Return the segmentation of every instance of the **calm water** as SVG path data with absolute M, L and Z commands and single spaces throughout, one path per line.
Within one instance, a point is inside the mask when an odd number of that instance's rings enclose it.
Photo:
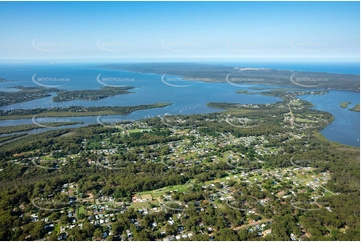
M 314 109 L 319 110 L 326 111 L 332 114 L 335 118 L 331 125 L 322 130 L 321 133 L 330 140 L 349 145 L 356 146 L 360 146 L 360 113 L 358 112 L 350 111 L 347 109 L 352 107 L 356 104 L 360 103 L 360 95 L 359 93 L 343 91 L 331 91 L 325 95 L 309 95 L 301 96 L 299 97 L 310 102 L 314 104 Z M 351 102 L 347 108 L 340 107 L 340 102 Z
M 167 113 L 172 114 L 188 114 L 216 112 L 220 110 L 205 106 L 209 102 L 231 102 L 243 104 L 263 104 L 276 102 L 282 99 L 260 95 L 246 95 L 236 94 L 236 90 L 247 90 L 251 92 L 260 92 L 247 88 L 260 87 L 271 88 L 270 86 L 254 85 L 242 85 L 242 87 L 233 86 L 227 83 L 209 83 L 184 81 L 177 77 L 167 75 L 163 77 L 157 74 L 146 74 L 97 68 L 91 66 L 87 64 L 66 64 L 46 65 L 42 64 L 10 65 L 1 64 L 0 69 L 0 77 L 10 80 L 19 80 L 15 82 L 0 83 L 0 91 L 15 91 L 7 88 L 18 85 L 27 86 L 37 86 L 34 80 L 39 83 L 53 86 L 61 84 L 61 89 L 71 90 L 98 89 L 105 86 L 98 81 L 113 85 L 127 85 L 136 87 L 131 94 L 121 95 L 110 97 L 97 101 L 72 101 L 60 103 L 52 103 L 52 96 L 27 102 L 0 107 L 4 110 L 23 108 L 54 107 L 62 107 L 78 105 L 83 106 L 127 106 L 160 102 L 169 102 L 173 105 L 163 108 L 137 111 L 125 116 L 109 116 L 105 118 L 124 119 L 140 119 L 147 116 L 151 117 Z M 303 96 L 302 98 L 313 103 L 316 109 L 332 113 L 336 120 L 321 132 L 328 139 L 349 145 L 359 146 L 360 126 L 360 114 L 339 107 L 340 102 L 351 101 L 352 105 L 359 103 L 360 93 L 332 91 L 324 96 Z M 354 65 L 338 65 L 338 69 L 325 65 L 319 65 L 315 67 L 318 71 L 332 72 L 355 74 L 359 72 L 359 67 Z M 272 64 L 264 65 L 223 63 L 227 65 L 242 66 L 313 71 L 309 65 L 299 65 L 298 69 L 295 65 L 272 66 Z M 27 120 L 12 120 L 0 121 L 2 126 L 32 123 L 31 119 Z M 86 124 L 97 123 L 97 117 L 68 118 L 72 121 L 82 121 Z M 39 81 L 39 78 L 52 78 L 52 81 Z M 113 81 L 105 82 L 103 78 L 113 78 Z M 172 85 L 165 85 L 164 80 Z M 175 87 L 174 85 L 182 86 L 184 87 Z
M 174 104 L 170 107 L 165 108 L 167 112 L 174 114 L 190 107 L 198 106 L 197 110 L 192 109 L 187 111 L 186 114 L 201 112 L 205 113 L 217 110 L 204 106 L 208 101 L 223 102 L 236 102 L 244 104 L 259 103 L 257 104 L 272 103 L 281 99 L 259 95 L 240 95 L 235 93 L 236 90 L 242 89 L 246 90 L 251 85 L 247 85 L 242 88 L 223 83 L 215 83 L 191 82 L 193 86 L 189 87 L 178 88 L 164 84 L 161 79 L 162 75 L 154 74 L 142 74 L 138 73 L 96 68 L 88 68 L 88 66 L 70 65 L 49 65 L 45 66 L 33 65 L 26 68 L 10 69 L 0 68 L 0 77 L 19 80 L 18 82 L 14 82 L 0 83 L 4 90 L 8 90 L 3 87 L 11 87 L 16 85 L 31 86 L 38 86 L 32 80 L 33 75 L 40 78 L 67 78 L 71 81 L 46 82 L 52 85 L 64 85 L 59 88 L 70 90 L 97 89 L 104 86 L 97 81 L 97 76 L 101 74 L 100 78 L 117 78 L 121 80 L 117 82 L 107 82 L 107 84 L 127 85 L 137 87 L 132 90 L 133 94 L 121 95 L 107 98 L 97 101 L 72 101 L 60 103 L 56 103 L 52 102 L 52 97 L 49 97 L 18 104 L 0 107 L 5 110 L 10 109 L 61 106 L 72 106 L 76 105 L 87 106 L 110 106 L 114 105 L 127 106 L 160 102 L 170 102 Z M 172 78 L 177 80 L 169 82 L 175 85 L 189 85 L 189 81 L 182 81 L 178 78 L 173 76 L 164 76 L 165 80 Z M 133 81 L 121 81 L 129 79 Z

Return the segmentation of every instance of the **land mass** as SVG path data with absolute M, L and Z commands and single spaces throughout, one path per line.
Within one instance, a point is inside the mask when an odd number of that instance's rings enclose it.
M 33 118 L 35 114 L 37 118 L 42 117 L 77 117 L 88 116 L 111 115 L 126 115 L 131 113 L 134 111 L 155 108 L 160 108 L 165 107 L 171 105 L 171 103 L 157 103 L 153 104 L 142 105 L 130 106 L 108 106 L 92 107 L 74 106 L 62 108 L 62 107 L 43 108 L 27 109 L 4 110 L 0 110 L 0 120 L 13 119 L 22 119 Z
M 28 131 L 41 128 L 47 127 L 55 127 L 71 125 L 79 124 L 83 124 L 83 122 L 53 122 L 44 124 L 40 122 L 39 121 L 39 125 L 35 124 L 28 124 L 13 126 L 1 126 L 0 129 L 0 135 L 3 134 L 8 134 L 18 132 Z M 42 125 L 44 125 L 43 126 L 39 126 Z
M 37 99 L 47 97 L 52 95 L 49 93 L 60 91 L 59 89 L 55 88 L 33 87 L 15 86 L 11 88 L 15 88 L 20 90 L 16 92 L 0 92 L 0 106 L 4 106 L 13 104 L 25 102 Z
M 11 88 L 17 88 L 20 91 L 12 92 L 0 92 L 0 106 L 3 106 L 30 101 L 42 98 L 51 96 L 51 93 L 56 93 L 52 100 L 55 102 L 61 102 L 79 100 L 92 100 L 90 101 L 105 99 L 103 98 L 124 94 L 128 94 L 132 92 L 127 91 L 134 88 L 130 86 L 118 87 L 104 87 L 98 90 L 77 90 L 71 91 L 65 90 L 61 90 L 57 88 L 33 87 L 15 86 Z
M 334 117 L 326 112 L 311 109 L 312 104 L 296 97 L 312 93 L 274 90 L 265 94 L 280 97 L 282 101 L 267 105 L 216 103 L 210 105 L 229 109 L 225 112 L 204 114 L 153 117 L 113 126 L 92 125 L 78 128 L 64 128 L 25 136 L 0 146 L 0 223 L 2 240 L 26 240 L 30 235 L 32 240 L 100 240 L 105 237 L 109 240 L 127 241 L 162 240 L 225 240 L 229 241 L 266 240 L 294 241 L 313 240 L 359 240 L 359 204 L 360 184 L 359 175 L 360 149 L 331 142 L 325 139 L 317 130 L 331 123 Z M 311 94 L 322 95 L 323 90 Z
M 250 92 L 246 90 L 239 90 L 235 93 L 240 94 L 248 94 L 246 95 L 260 94 L 258 93 Z
M 57 96 L 53 97 L 53 101 L 56 102 L 60 102 L 78 100 L 91 100 L 89 101 L 99 100 L 103 99 L 107 97 L 114 96 L 122 94 L 128 94 L 132 92 L 127 91 L 134 88 L 134 87 L 127 86 L 125 87 L 104 87 L 99 90 L 81 90 L 67 91 L 63 91 L 57 92 Z
M 220 65 L 215 65 L 188 63 L 135 63 L 133 64 L 114 64 L 100 65 L 97 67 L 111 69 L 145 73 L 152 73 L 161 74 L 164 82 L 172 83 L 171 77 L 168 81 L 167 75 L 181 76 L 184 80 L 210 82 L 227 82 L 233 85 L 250 84 L 260 84 L 297 87 L 302 88 L 316 88 L 337 90 L 360 91 L 360 76 L 351 74 L 337 74 L 321 72 L 305 72 L 285 70 L 281 70 L 262 68 L 232 67 Z
M 13 140 L 20 137 L 27 135 L 28 134 L 25 133 L 21 134 L 17 134 L 5 136 L 1 136 L 0 139 L 0 143 L 5 142 L 11 140 Z

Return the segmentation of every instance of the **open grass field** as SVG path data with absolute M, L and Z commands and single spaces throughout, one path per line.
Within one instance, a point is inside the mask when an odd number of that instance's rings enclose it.
M 78 214 L 86 214 L 86 211 L 84 206 L 80 206 L 78 209 Z
M 143 208 L 150 208 L 150 203 L 148 202 L 143 202 L 141 203 L 132 203 L 130 206 L 130 208 L 138 209 Z
M 163 188 L 150 191 L 147 191 L 139 193 L 142 198 L 149 198 L 156 199 L 162 195 L 164 195 L 168 192 L 176 191 L 181 192 L 186 192 L 191 186 L 191 184 L 182 184 L 184 185 L 180 185 L 165 187 Z
M 251 110 L 238 108 L 230 108 L 224 111 L 225 114 L 246 114 L 251 112 L 255 112 L 255 110 Z

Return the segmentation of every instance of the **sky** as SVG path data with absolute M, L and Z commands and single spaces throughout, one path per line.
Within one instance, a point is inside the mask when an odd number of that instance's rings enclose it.
M 92 61 L 110 60 L 119 61 L 223 61 L 242 60 L 255 61 L 337 62 L 360 62 L 360 2 L 354 2 L 0 2 L 0 60 L 5 61 L 28 60 L 69 60 Z

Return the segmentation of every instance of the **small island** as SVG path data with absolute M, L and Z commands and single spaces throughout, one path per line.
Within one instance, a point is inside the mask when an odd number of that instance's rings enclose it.
M 360 104 L 356 104 L 355 106 L 347 110 L 358 112 L 360 112 Z
M 0 82 L 14 82 L 17 80 L 9 80 L 2 78 L 0 78 Z
M 347 106 L 352 102 L 343 102 L 339 104 L 341 105 L 340 106 L 343 108 L 347 108 Z

